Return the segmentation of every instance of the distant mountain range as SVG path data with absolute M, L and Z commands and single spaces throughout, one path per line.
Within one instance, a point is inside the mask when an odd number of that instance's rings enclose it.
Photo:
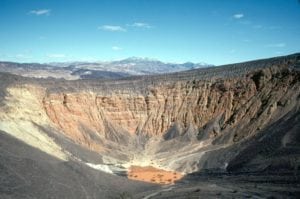
M 43 64 L 33 63 L 0 62 L 0 72 L 8 72 L 13 74 L 25 76 L 29 77 L 42 78 L 53 78 L 76 79 L 88 79 L 95 78 L 110 79 L 114 79 L 131 76 L 140 75 L 150 75 L 168 73 L 176 72 L 194 69 L 198 68 L 214 66 L 209 64 L 203 63 L 196 63 L 188 62 L 180 64 L 176 63 L 165 63 L 161 61 L 147 58 L 130 57 L 130 58 L 125 59 L 117 61 L 101 62 L 56 62 Z

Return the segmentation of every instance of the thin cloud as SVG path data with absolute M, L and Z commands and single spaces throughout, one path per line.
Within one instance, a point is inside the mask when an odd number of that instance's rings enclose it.
M 114 46 L 113 45 L 112 50 L 117 51 L 123 50 L 124 49 L 118 46 Z
M 40 9 L 38 10 L 32 10 L 28 13 L 30 14 L 39 16 L 42 15 L 50 15 L 51 10 L 49 9 Z
M 129 26 L 140 28 L 147 28 L 148 29 L 153 27 L 147 23 L 140 22 L 136 22 L 132 24 Z
M 282 28 L 281 26 L 271 26 L 257 25 L 256 25 L 251 26 L 255 29 L 259 29 L 270 30 L 278 30 Z
M 236 13 L 238 14 L 235 14 L 234 13 L 233 18 L 238 19 L 240 19 L 244 17 L 244 14 L 242 13 Z
M 64 58 L 67 56 L 64 54 L 47 54 L 46 56 L 49 58 Z
M 110 25 L 104 25 L 97 28 L 105 31 L 118 32 L 125 32 L 126 30 L 126 29 L 120 26 Z
M 276 43 L 272 44 L 268 44 L 264 46 L 266 47 L 271 48 L 282 48 L 286 46 L 286 43 Z

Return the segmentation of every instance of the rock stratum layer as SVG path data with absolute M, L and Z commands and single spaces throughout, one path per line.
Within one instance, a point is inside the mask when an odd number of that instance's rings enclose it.
M 281 60 L 270 67 L 254 68 L 238 76 L 219 78 L 212 80 L 195 78 L 190 80 L 179 77 L 175 82 L 170 76 L 163 77 L 155 83 L 150 80 L 146 81 L 143 88 L 137 88 L 121 90 L 115 82 L 109 82 L 107 86 L 110 90 L 102 89 L 87 92 L 81 90 L 69 92 L 66 85 L 64 91 L 45 93 L 42 100 L 43 108 L 53 124 L 72 140 L 92 150 L 99 152 L 107 150 L 102 143 L 108 140 L 125 146 L 132 141 L 136 144 L 136 138 L 143 137 L 146 147 L 145 153 L 156 151 L 158 146 L 153 147 L 156 142 L 149 144 L 153 138 L 162 139 L 159 141 L 167 143 L 173 139 L 185 142 L 192 142 L 197 148 L 199 144 L 209 145 L 213 140 L 218 145 L 223 146 L 237 142 L 255 135 L 261 129 L 281 118 L 290 111 L 298 107 L 299 99 L 299 73 L 291 68 L 294 63 L 285 62 Z M 125 84 L 139 84 L 140 79 L 125 82 Z M 188 167 L 182 170 L 187 171 Z
M 29 79 L 11 75 L 1 74 L 1 81 L 6 82 L 1 91 L 2 100 L 0 119 L 0 130 L 5 132 L 46 153 L 63 161 L 78 161 L 94 168 L 107 172 L 120 174 L 132 165 L 141 166 L 152 166 L 167 170 L 189 173 L 204 171 L 238 172 L 245 171 L 262 172 L 271 171 L 279 167 L 286 171 L 298 171 L 299 155 L 299 136 L 300 74 L 299 70 L 300 54 L 294 54 L 289 56 L 225 66 L 202 69 L 164 75 L 132 77 L 118 80 L 94 80 L 58 81 Z

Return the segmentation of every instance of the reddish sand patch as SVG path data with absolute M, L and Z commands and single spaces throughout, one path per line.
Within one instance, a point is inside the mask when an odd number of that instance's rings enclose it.
M 160 169 L 155 168 L 150 166 L 144 167 L 135 166 L 131 166 L 129 169 L 128 174 L 128 178 L 130 179 L 148 182 L 160 184 L 172 184 L 176 181 L 182 178 L 183 176 L 181 173 L 172 171 L 167 171 Z

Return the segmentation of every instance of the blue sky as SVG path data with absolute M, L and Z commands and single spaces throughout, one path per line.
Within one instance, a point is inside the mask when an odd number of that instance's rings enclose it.
M 255 59 L 282 55 L 300 52 L 300 2 L 295 0 L 162 0 L 29 0 L 0 0 L 0 60 L 22 62 L 86 61 L 123 59 L 131 56 L 153 58 L 168 62 L 204 62 L 218 65 Z

